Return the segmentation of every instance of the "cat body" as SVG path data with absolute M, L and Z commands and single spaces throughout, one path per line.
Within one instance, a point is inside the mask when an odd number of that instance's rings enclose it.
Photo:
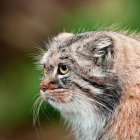
M 95 32 L 87 32 L 78 34 L 66 33 L 62 33 L 52 39 L 52 41 L 49 45 L 48 51 L 44 53 L 40 62 L 44 67 L 44 78 L 40 86 L 42 98 L 49 103 L 55 108 L 59 110 L 61 114 L 71 127 L 75 135 L 78 140 L 140 140 L 140 41 L 116 32 L 106 31 L 97 31 Z

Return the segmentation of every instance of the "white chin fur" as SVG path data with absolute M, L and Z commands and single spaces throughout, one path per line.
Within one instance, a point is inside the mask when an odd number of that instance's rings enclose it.
M 91 104 L 87 97 L 81 97 L 78 102 L 78 95 L 76 99 L 72 102 L 65 105 L 67 106 L 62 107 L 61 110 L 61 115 L 63 116 L 65 120 L 69 122 L 69 123 L 72 127 L 73 132 L 75 133 L 78 140 L 96 140 L 98 136 L 98 132 L 102 129 L 105 124 L 105 119 L 96 111 L 98 110 L 96 106 L 92 105 Z
M 60 111 L 61 114 L 65 120 L 69 122 L 69 123 L 72 127 L 73 132 L 76 134 L 77 139 L 84 140 L 96 140 L 96 139 L 98 135 L 99 130 L 101 130 L 105 124 L 105 119 L 103 118 L 96 112 L 97 110 L 96 106 L 92 105 L 91 104 L 89 99 L 88 101 L 88 97 L 84 96 L 79 96 L 75 94 L 74 96 L 73 94 L 73 100 L 70 102 L 66 103 L 62 103 L 56 102 L 50 99 L 48 99 L 48 102 L 55 108 Z M 41 95 L 44 100 L 46 98 L 46 94 L 43 92 L 41 92 Z M 82 136 L 81 134 L 82 132 Z

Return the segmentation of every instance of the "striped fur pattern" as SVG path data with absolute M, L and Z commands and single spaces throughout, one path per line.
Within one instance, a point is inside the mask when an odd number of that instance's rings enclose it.
M 131 38 L 115 32 L 106 31 L 87 32 L 78 34 L 66 33 L 62 33 L 52 39 L 52 43 L 48 44 L 49 48 L 40 61 L 41 65 L 45 68 L 49 69 L 47 74 L 44 74 L 44 78 L 41 84 L 41 95 L 43 99 L 51 104 L 55 108 L 59 110 L 64 118 L 70 125 L 77 139 L 78 140 L 140 140 L 140 41 Z M 60 64 L 64 64 L 69 68 L 69 72 L 64 75 L 58 74 L 58 68 Z

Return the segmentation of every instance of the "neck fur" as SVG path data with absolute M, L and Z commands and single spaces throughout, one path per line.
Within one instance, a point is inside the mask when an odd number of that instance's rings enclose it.
M 62 115 L 66 120 L 72 128 L 72 131 L 75 133 L 77 140 L 97 140 L 98 136 L 99 138 L 101 134 L 102 135 L 103 132 L 102 131 L 105 125 L 107 120 L 105 116 L 104 117 L 96 113 L 95 113 L 88 115 L 84 115 L 79 113 L 75 114 L 67 113 L 62 113 Z

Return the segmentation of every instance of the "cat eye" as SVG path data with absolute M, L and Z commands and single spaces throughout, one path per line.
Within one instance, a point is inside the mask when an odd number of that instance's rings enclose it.
M 64 75 L 68 73 L 69 71 L 69 70 L 68 66 L 67 66 L 63 64 L 62 64 L 58 66 L 58 74 Z

